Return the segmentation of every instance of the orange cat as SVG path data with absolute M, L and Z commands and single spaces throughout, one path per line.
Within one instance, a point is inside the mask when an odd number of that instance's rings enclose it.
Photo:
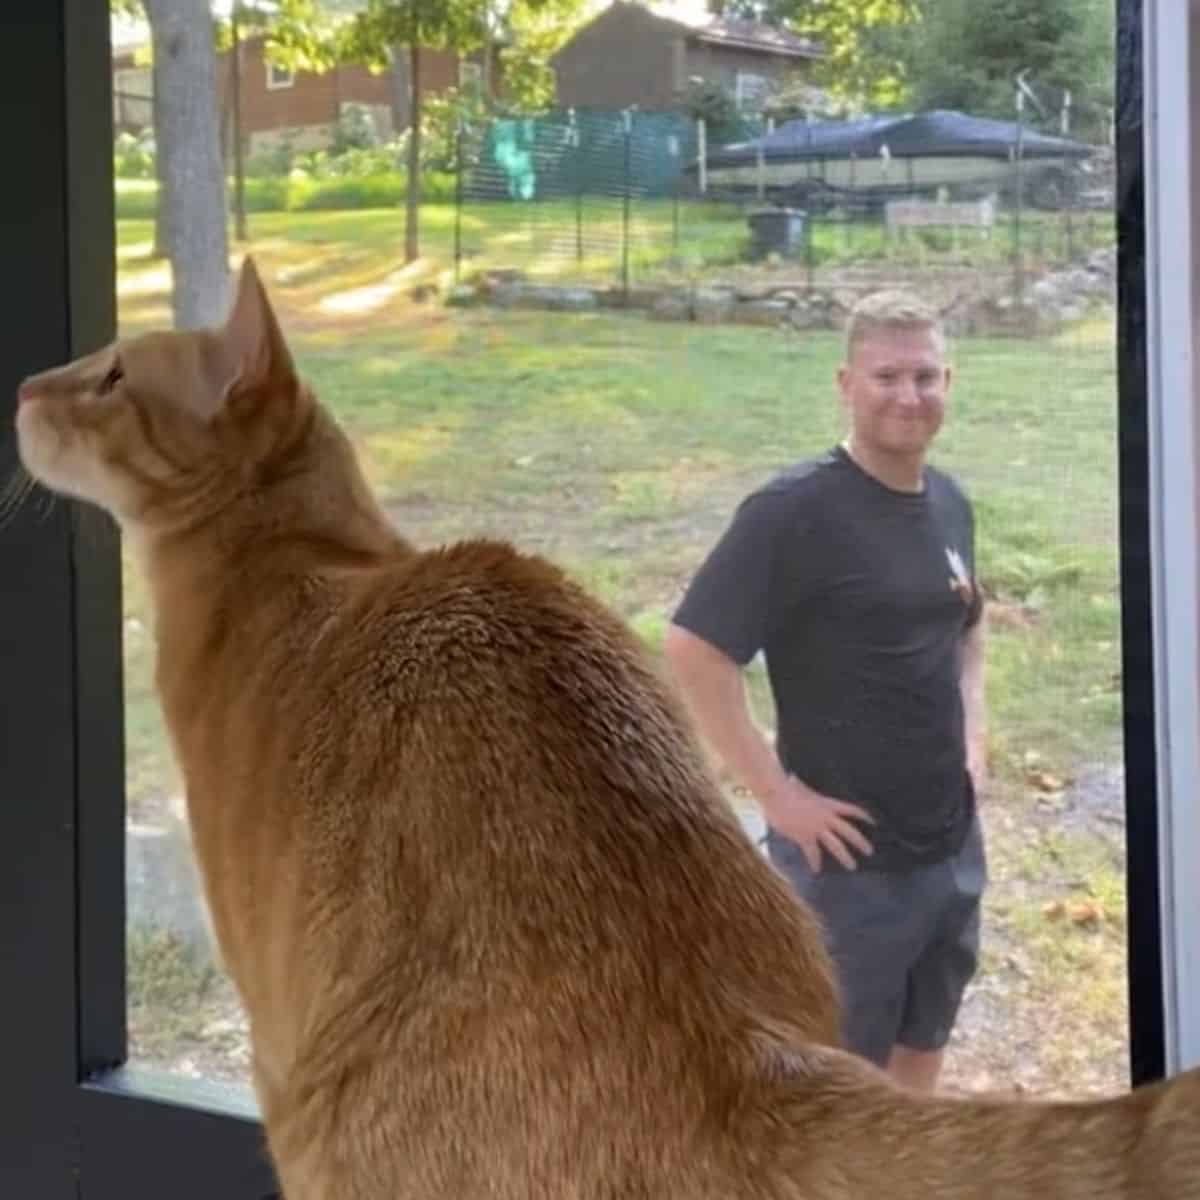
M 187 787 L 194 840 L 220 947 L 250 1016 L 258 1094 L 274 1159 L 288 1200 L 686 1200 L 1000 1197 L 1200 1197 L 1200 1074 L 1108 1102 L 1049 1106 L 911 1096 L 835 1046 L 838 1019 L 831 969 L 814 919 L 752 847 L 727 809 L 675 702 L 623 624 L 548 563 L 490 541 L 419 552 L 396 534 L 366 488 L 349 442 L 297 375 L 253 266 L 246 265 L 231 318 L 222 330 L 137 337 L 23 384 L 17 420 L 22 459 L 43 484 L 108 508 L 140 556 L 154 598 L 160 693 Z

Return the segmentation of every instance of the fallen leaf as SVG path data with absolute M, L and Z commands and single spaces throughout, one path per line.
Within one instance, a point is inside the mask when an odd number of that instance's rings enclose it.
M 1094 901 L 1086 901 L 1068 906 L 1068 915 L 1072 923 L 1078 926 L 1093 926 L 1103 923 L 1107 917 L 1103 906 Z
M 1036 791 L 1044 795 L 1056 795 L 1064 791 L 1071 780 L 1047 770 L 1041 769 L 1026 770 L 1025 780 Z

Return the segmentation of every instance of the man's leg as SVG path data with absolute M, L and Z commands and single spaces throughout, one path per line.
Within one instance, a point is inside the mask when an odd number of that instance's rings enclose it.
M 915 1050 L 897 1043 L 892 1049 L 886 1067 L 887 1071 L 896 1082 L 912 1090 L 930 1092 L 935 1090 L 944 1059 L 944 1050 L 940 1049 L 927 1051 Z
M 956 1020 L 965 989 L 976 971 L 980 943 L 981 901 L 987 878 L 986 859 L 978 817 L 961 850 L 929 876 L 930 893 L 925 902 L 940 910 L 942 915 L 934 938 L 912 967 L 898 1038 L 886 1065 L 896 1082 L 917 1091 L 934 1091 L 944 1059 L 944 1049 Z
M 865 870 L 848 873 L 836 870 L 813 874 L 799 848 L 772 830 L 766 839 L 771 860 L 820 918 L 837 972 L 842 1004 L 842 1039 L 844 1047 L 883 1068 L 887 1066 L 907 1008 L 911 968 L 931 938 L 939 915 L 925 911 L 916 902 L 928 888 L 921 881 L 928 868 L 898 875 Z

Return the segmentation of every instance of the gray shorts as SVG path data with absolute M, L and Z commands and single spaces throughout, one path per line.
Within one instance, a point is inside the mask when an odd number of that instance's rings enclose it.
M 982 830 L 977 816 L 961 850 L 950 859 L 904 872 L 892 873 L 862 869 L 852 872 L 832 871 L 813 874 L 798 846 L 769 829 L 766 843 L 772 862 L 822 918 L 843 993 L 843 1032 L 845 1047 L 882 1066 L 895 1043 L 921 1052 L 941 1049 L 949 1039 L 965 988 L 976 970 L 980 937 L 981 898 L 988 878 Z

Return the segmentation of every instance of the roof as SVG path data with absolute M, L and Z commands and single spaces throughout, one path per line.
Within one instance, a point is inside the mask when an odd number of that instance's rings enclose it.
M 978 117 L 951 110 L 935 110 L 899 116 L 872 116 L 856 120 L 807 122 L 802 119 L 786 122 L 760 139 L 725 146 L 708 156 L 709 165 L 728 165 L 756 159 L 760 145 L 765 161 L 796 161 L 877 156 L 886 148 L 891 157 L 946 156 L 1007 157 L 1020 138 L 1023 158 L 1061 157 L 1082 158 L 1093 154 L 1093 147 L 1070 139 L 1045 135 L 1010 122 Z
M 821 49 L 814 41 L 799 36 L 783 28 L 749 20 L 706 17 L 695 19 L 671 17 L 675 23 L 686 26 L 694 39 L 705 44 L 726 46 L 797 58 L 813 59 L 824 57 Z
M 715 17 L 707 14 L 675 11 L 656 11 L 627 0 L 614 0 L 584 25 L 551 57 L 555 60 L 590 27 L 606 21 L 623 12 L 634 12 L 640 17 L 678 31 L 690 40 L 707 45 L 755 52 L 770 56 L 809 60 L 823 57 L 823 51 L 818 44 L 782 28 L 755 21 Z

